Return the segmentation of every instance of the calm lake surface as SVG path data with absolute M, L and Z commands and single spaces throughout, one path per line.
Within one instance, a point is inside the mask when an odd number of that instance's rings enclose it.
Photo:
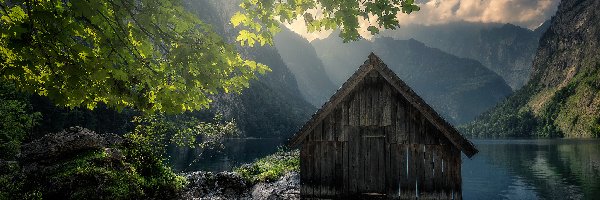
M 463 154 L 462 174 L 463 178 L 463 199 L 600 199 L 600 140 L 595 139 L 585 140 L 561 139 L 553 139 L 551 140 L 473 140 L 480 152 L 471 159 L 466 158 Z M 229 139 L 225 144 L 225 148 L 219 151 L 211 150 L 200 152 L 188 152 L 184 155 L 178 155 L 174 165 L 177 170 L 188 171 L 198 170 L 219 171 L 229 170 L 244 163 L 251 162 L 257 158 L 276 152 L 279 145 L 284 141 L 280 139 Z M 200 159 L 196 157 L 201 153 Z

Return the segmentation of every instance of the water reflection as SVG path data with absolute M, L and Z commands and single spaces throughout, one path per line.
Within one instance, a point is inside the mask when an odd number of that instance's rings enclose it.
M 600 199 L 600 140 L 480 140 L 474 142 L 481 152 L 471 160 L 463 157 L 463 196 L 467 199 Z
M 473 159 L 463 158 L 462 172 L 463 178 L 463 198 L 468 199 L 517 199 L 521 200 L 536 199 L 600 199 L 600 140 L 573 140 L 560 139 L 556 140 L 473 140 L 480 152 Z M 230 170 L 234 167 L 249 162 L 277 151 L 277 147 L 283 144 L 283 139 L 229 139 L 225 144 L 225 149 L 218 151 L 210 150 L 203 152 L 196 150 L 186 150 L 172 151 L 172 159 L 175 169 L 181 171 L 192 171 L 196 170 L 219 171 Z
M 277 138 L 262 138 L 258 139 L 252 138 L 233 138 L 225 140 L 223 149 L 209 149 L 205 151 L 182 148 L 170 149 L 171 161 L 173 168 L 177 171 L 195 171 L 199 170 L 208 171 L 229 171 L 242 164 L 253 162 L 254 160 L 276 152 L 279 146 L 283 144 L 284 140 Z

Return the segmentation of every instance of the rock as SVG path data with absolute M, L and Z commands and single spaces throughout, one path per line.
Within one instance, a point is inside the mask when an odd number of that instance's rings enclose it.
M 26 144 L 22 145 L 22 152 L 20 156 L 21 160 L 26 163 L 36 162 L 39 163 L 49 163 L 54 161 L 57 159 L 63 159 L 72 155 L 85 151 L 102 149 L 107 146 L 105 138 L 101 135 L 87 129 L 80 127 L 72 127 L 57 133 L 51 133 L 46 135 L 41 138 Z M 113 142 L 123 141 L 115 138 L 119 136 L 112 134 L 109 136 Z
M 288 199 L 290 200 L 295 199 L 300 199 L 300 194 L 299 190 L 300 186 L 299 174 L 296 172 L 290 172 L 281 177 L 278 181 L 270 183 L 259 183 L 254 186 L 252 190 L 252 199 L 259 200 L 265 200 Z
M 250 199 L 249 191 L 252 185 L 235 172 L 221 172 L 217 173 L 198 171 L 199 172 L 194 172 L 183 174 L 187 179 L 189 183 L 182 193 L 179 199 L 204 199 L 209 200 L 232 199 Z
M 124 141 L 123 137 L 113 134 L 98 134 L 85 128 L 79 127 L 72 127 L 57 133 L 51 133 L 29 143 L 22 145 L 22 150 L 19 157 L 25 173 L 36 173 L 40 171 L 46 171 L 62 167 L 59 161 L 68 159 L 82 153 L 97 150 L 103 150 L 114 160 L 120 160 L 123 156 L 119 149 L 113 148 L 107 148 L 112 146 L 121 145 Z
M 300 199 L 299 190 L 300 182 L 298 172 L 291 172 L 284 175 L 277 182 L 251 184 L 246 181 L 236 173 L 232 172 L 222 172 L 216 173 L 199 171 L 183 174 L 188 179 L 189 183 L 184 192 L 180 195 L 179 199 L 210 200 L 232 199 L 247 200 L 272 200 L 287 199 L 291 200 Z

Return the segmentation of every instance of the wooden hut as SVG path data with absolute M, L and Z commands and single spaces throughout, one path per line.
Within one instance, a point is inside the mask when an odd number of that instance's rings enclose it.
M 372 52 L 368 59 L 289 141 L 288 145 L 292 147 L 300 147 L 300 161 L 301 197 L 315 199 L 406 199 L 410 198 L 439 199 L 461 199 L 461 151 L 470 158 L 479 151 L 451 125 L 444 120 L 376 56 Z

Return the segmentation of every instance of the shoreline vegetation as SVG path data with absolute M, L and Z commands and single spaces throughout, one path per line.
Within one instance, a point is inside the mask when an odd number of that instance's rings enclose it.
M 16 159 L 8 161 L 0 160 L 0 199 L 170 199 L 196 199 L 200 198 L 225 199 L 233 198 L 240 199 L 265 199 L 269 196 L 287 194 L 292 199 L 297 198 L 299 181 L 299 152 L 281 150 L 271 155 L 258 159 L 252 163 L 243 165 L 230 172 L 221 172 L 217 173 L 200 171 L 175 174 L 162 154 L 156 154 L 156 148 L 148 137 L 140 134 L 127 134 L 123 136 L 112 134 L 98 134 L 82 127 L 72 127 L 60 132 L 48 134 L 40 138 L 22 145 L 21 151 Z

